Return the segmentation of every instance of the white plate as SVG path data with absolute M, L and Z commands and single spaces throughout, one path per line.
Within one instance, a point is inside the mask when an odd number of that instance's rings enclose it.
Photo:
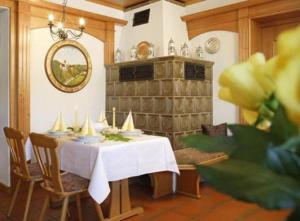
M 75 137 L 77 138 L 76 139 L 84 142 L 93 141 L 100 141 L 104 139 L 103 137 L 98 135 L 92 136 L 83 136 L 79 135 Z
M 76 142 L 87 143 L 99 143 L 103 141 L 103 139 L 99 137 L 96 139 L 85 139 L 75 138 L 72 140 Z
M 101 132 L 107 129 L 111 128 L 111 126 L 105 126 L 101 123 L 95 123 L 94 125 L 95 129 L 97 132 Z
M 139 136 L 143 134 L 144 132 L 142 130 L 136 129 L 132 131 L 122 131 L 122 129 L 119 133 L 125 136 Z

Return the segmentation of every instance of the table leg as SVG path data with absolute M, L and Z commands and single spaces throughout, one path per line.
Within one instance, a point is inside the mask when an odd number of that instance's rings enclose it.
M 137 207 L 133 208 L 132 209 L 130 200 L 128 183 L 128 179 L 123 179 L 125 180 L 117 181 L 113 181 L 111 185 L 111 192 L 110 207 L 108 216 L 107 221 L 119 221 L 130 217 L 136 215 L 140 214 L 144 211 L 142 207 Z

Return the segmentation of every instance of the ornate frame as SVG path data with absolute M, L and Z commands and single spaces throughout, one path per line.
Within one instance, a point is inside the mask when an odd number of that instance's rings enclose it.
M 50 49 L 48 51 L 45 60 L 45 70 L 48 78 L 52 85 L 59 90 L 65 92 L 69 93 L 73 93 L 79 91 L 85 87 L 89 81 L 91 76 L 92 70 L 92 64 L 91 59 L 88 52 L 81 44 L 76 41 L 70 40 L 62 40 L 52 45 Z M 53 73 L 52 66 L 52 62 L 53 58 L 57 51 L 61 49 L 66 46 L 71 46 L 77 48 L 84 56 L 87 63 L 87 72 L 86 76 L 82 82 L 77 85 L 73 86 L 66 86 L 56 79 Z

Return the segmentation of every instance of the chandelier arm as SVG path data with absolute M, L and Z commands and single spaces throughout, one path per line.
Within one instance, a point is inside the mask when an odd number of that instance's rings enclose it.
M 77 33 L 72 31 L 68 29 L 67 31 L 66 29 L 66 33 L 70 34 L 75 38 L 77 39 L 81 37 L 83 33 L 83 30 L 82 27 L 80 33 Z
M 55 32 L 53 29 L 53 27 L 54 25 L 50 23 L 49 25 L 50 29 L 50 33 L 54 35 L 57 35 L 58 33 L 57 29 Z
M 50 31 L 51 36 L 53 40 L 57 39 L 61 40 L 74 39 L 79 39 L 83 34 L 84 29 L 85 29 L 84 25 L 84 21 L 80 21 L 80 27 L 79 25 L 80 32 L 78 33 L 69 29 L 67 29 L 64 27 L 64 23 L 66 18 L 66 9 L 68 1 L 69 0 L 63 0 L 63 4 L 62 2 L 63 7 L 61 21 L 59 22 L 57 27 L 54 25 L 53 20 L 53 16 L 52 14 L 52 19 L 49 18 L 49 22 L 48 24 Z M 70 39 L 69 37 L 70 35 Z

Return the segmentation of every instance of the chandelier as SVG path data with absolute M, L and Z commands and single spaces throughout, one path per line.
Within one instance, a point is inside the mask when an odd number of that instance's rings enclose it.
M 82 18 L 79 19 L 79 26 L 80 32 L 78 33 L 71 30 L 65 28 L 64 25 L 65 20 L 66 16 L 65 11 L 67 3 L 68 0 L 64 0 L 62 4 L 63 4 L 63 8 L 61 21 L 57 23 L 57 25 L 54 24 L 54 15 L 52 14 L 49 15 L 48 18 L 49 23 L 48 23 L 50 30 L 51 37 L 55 40 L 68 40 L 75 39 L 75 40 L 79 39 L 82 35 L 85 28 L 85 20 Z

